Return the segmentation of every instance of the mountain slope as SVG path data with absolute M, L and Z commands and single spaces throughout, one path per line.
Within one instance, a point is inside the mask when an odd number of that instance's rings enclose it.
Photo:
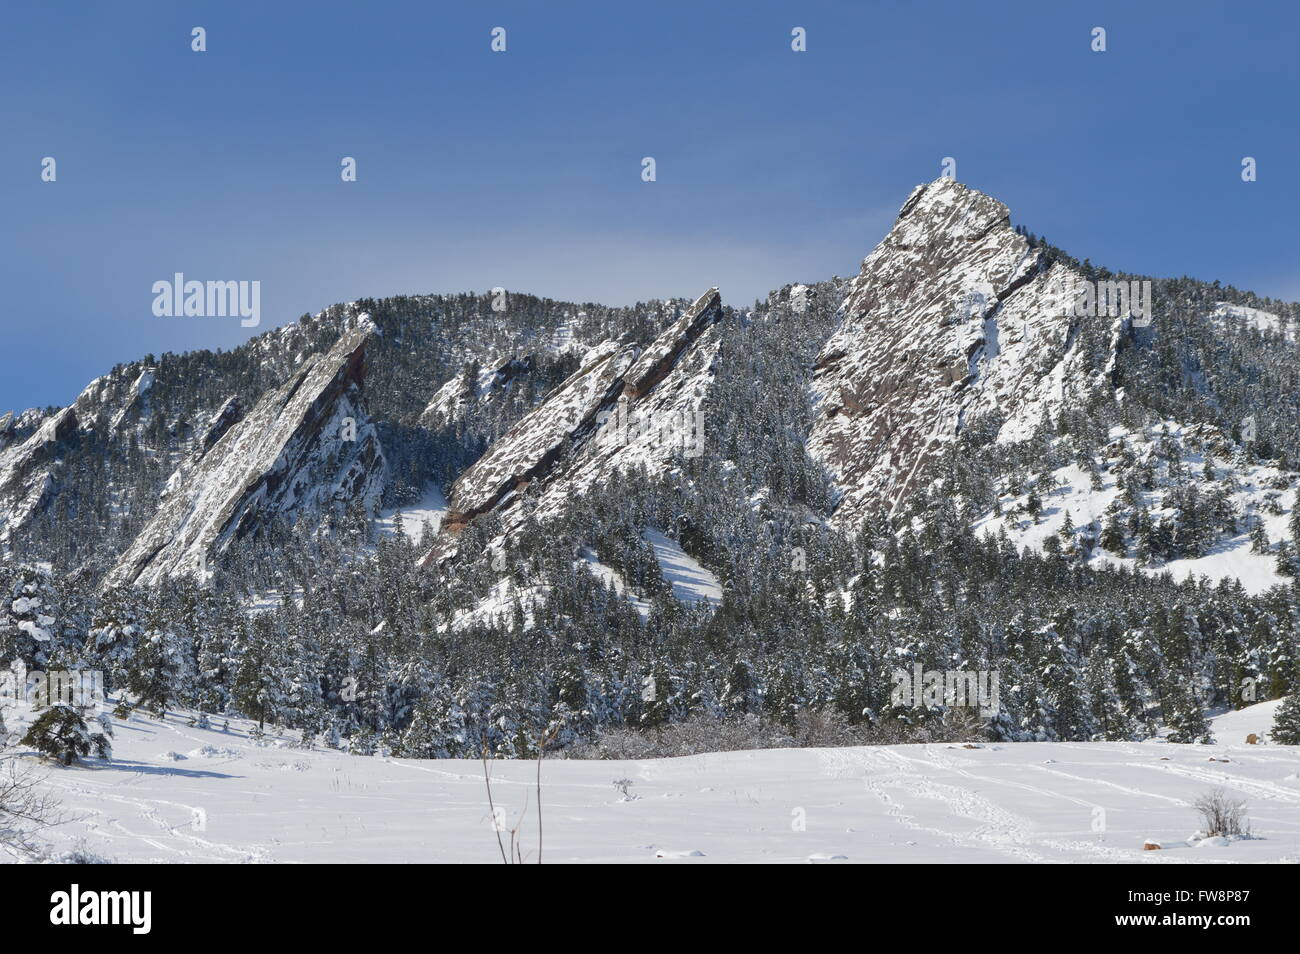
M 0 452 L 0 544 L 5 543 L 13 532 L 27 523 L 37 511 L 46 505 L 54 492 L 61 463 L 61 453 L 77 436 L 79 427 L 75 408 L 69 407 L 59 411 L 42 423 L 35 433 L 20 443 Z

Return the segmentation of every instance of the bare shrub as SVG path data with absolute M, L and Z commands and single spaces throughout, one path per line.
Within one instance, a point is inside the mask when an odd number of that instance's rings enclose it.
M 526 860 L 523 848 L 522 830 L 528 807 L 526 798 L 522 811 L 513 827 L 509 829 L 509 851 L 502 837 L 504 810 L 497 806 L 492 789 L 490 761 L 490 749 L 485 731 L 481 743 L 481 755 L 488 806 L 491 814 L 493 828 L 503 863 L 512 864 L 523 864 Z M 554 724 L 538 735 L 536 742 L 537 759 L 536 782 L 538 845 L 536 863 L 541 864 L 544 844 L 542 801 L 542 761 L 548 748 L 554 745 L 561 726 Z
M 58 810 L 59 803 L 41 786 L 33 773 L 21 767 L 12 755 L 0 756 L 0 850 L 20 860 L 31 860 L 42 856 L 44 849 L 36 839 L 36 833 L 61 822 Z
M 754 714 L 720 717 L 700 712 L 681 722 L 665 724 L 650 732 L 643 728 L 606 726 L 595 739 L 576 742 L 560 752 L 562 757 L 580 759 L 629 760 L 676 757 L 714 752 L 792 747 L 834 747 L 914 743 L 991 741 L 995 738 L 989 724 L 973 707 L 954 707 L 901 713 L 892 711 L 872 721 L 854 724 L 838 709 L 802 709 L 796 714 L 792 728 Z
M 620 793 L 620 801 L 627 802 L 638 800 L 639 796 L 632 794 L 630 790 L 635 783 L 633 779 L 627 778 L 613 780 L 613 785 Z
M 995 737 L 989 722 L 978 715 L 978 710 L 968 707 L 951 707 L 944 710 L 890 710 L 863 730 L 864 744 L 883 745 L 919 743 L 969 743 L 994 741 Z
M 862 728 L 853 726 L 843 714 L 834 709 L 820 710 L 804 709 L 799 711 L 795 718 L 794 740 L 797 745 L 805 747 L 836 747 L 866 744 L 867 738 Z
M 1220 788 L 1201 795 L 1193 802 L 1193 806 L 1202 818 L 1203 829 L 1207 837 L 1228 837 L 1249 835 L 1249 827 L 1246 820 L 1245 802 L 1231 797 L 1224 789 Z
M 701 714 L 678 723 L 667 724 L 653 732 L 627 727 L 608 727 L 594 740 L 576 743 L 562 753 L 566 758 L 616 760 L 637 760 L 686 756 L 703 753 L 793 746 L 797 744 L 794 738 L 780 727 L 765 722 L 753 714 L 729 718 L 722 718 Z
M 970 707 L 951 707 L 946 710 L 942 718 L 942 738 L 937 741 L 950 742 L 969 742 L 992 741 L 994 737 L 988 721 L 980 715 L 977 709 Z

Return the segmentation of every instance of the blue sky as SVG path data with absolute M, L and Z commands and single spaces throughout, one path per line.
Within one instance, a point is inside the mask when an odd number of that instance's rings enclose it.
M 0 274 L 7 296 L 0 318 L 0 410 L 70 402 L 91 377 L 147 353 L 227 346 L 341 299 L 505 287 L 559 298 L 624 303 L 659 296 L 692 296 L 717 283 L 727 301 L 745 303 L 788 281 L 854 274 L 914 184 L 937 177 L 943 156 L 956 157 L 958 178 L 1007 202 L 1015 220 L 1082 258 L 1155 275 L 1190 274 L 1289 299 L 1300 298 L 1300 194 L 1294 169 L 1300 146 L 1300 13 L 1293 3 L 786 3 L 764 2 L 274 3 L 96 2 L 8 5 L 0 54 Z M 188 278 L 261 281 L 262 328 L 242 329 L 237 319 L 155 318 L 151 285 L 180 271 Z M 341 157 L 357 158 L 358 182 L 340 181 Z M 1258 182 L 1241 182 L 1241 157 L 1257 158 Z M 207 29 L 207 53 L 190 50 L 192 27 Z M 656 158 L 657 182 L 641 181 L 641 157 Z M 1090 50 L 1092 27 L 1107 29 L 1107 52 Z M 490 51 L 494 26 L 506 27 L 507 52 Z M 40 181 L 44 156 L 57 159 L 57 182 Z M 807 29 L 807 52 L 790 50 L 794 26 Z

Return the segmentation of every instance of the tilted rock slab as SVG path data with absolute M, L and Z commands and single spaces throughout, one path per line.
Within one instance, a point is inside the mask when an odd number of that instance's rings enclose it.
M 69 406 L 53 414 L 27 439 L 0 452 L 0 543 L 7 541 L 13 531 L 24 525 L 49 502 L 55 490 L 63 453 L 79 437 L 79 424 L 75 406 Z
M 681 452 L 693 453 L 699 440 L 699 412 L 710 381 L 718 344 L 711 330 L 723 314 L 720 295 L 715 287 L 700 297 L 646 349 L 613 341 L 601 342 L 583 356 L 581 367 L 500 439 L 455 481 L 449 492 L 450 513 L 443 524 L 444 533 L 423 560 L 424 564 L 454 552 L 453 536 L 476 517 L 491 512 L 513 517 L 525 490 L 538 490 L 538 516 L 556 514 L 570 496 L 582 494 L 617 470 L 626 471 L 643 464 L 651 468 L 664 466 Z
M 386 464 L 375 428 L 366 411 L 363 393 L 365 346 L 373 329 L 368 326 L 346 333 L 328 353 L 307 359 L 288 381 L 268 394 L 241 420 L 237 404 L 228 403 L 209 424 L 222 435 L 195 461 L 186 462 L 179 480 L 170 485 L 160 508 L 104 580 L 103 587 L 124 584 L 151 586 L 170 576 L 203 577 L 211 560 L 235 540 L 279 517 L 293 520 L 303 513 L 320 514 L 335 506 L 358 500 L 372 510 L 382 492 L 386 476 Z

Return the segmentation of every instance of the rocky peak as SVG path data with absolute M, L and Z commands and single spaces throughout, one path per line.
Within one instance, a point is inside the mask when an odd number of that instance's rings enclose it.
M 1072 350 L 1073 338 L 1065 291 L 1078 276 L 1047 258 L 1012 227 L 1006 205 L 945 177 L 915 189 L 904 204 L 890 233 L 868 256 L 846 292 L 841 324 L 820 352 L 813 377 L 820 409 L 809 438 L 809 452 L 827 467 L 840 494 L 834 521 L 855 528 L 870 511 L 893 511 L 907 494 L 928 482 L 932 465 L 969 419 L 992 412 L 1002 421 L 998 440 L 1022 439 L 1066 400 L 1105 383 L 1080 364 Z

